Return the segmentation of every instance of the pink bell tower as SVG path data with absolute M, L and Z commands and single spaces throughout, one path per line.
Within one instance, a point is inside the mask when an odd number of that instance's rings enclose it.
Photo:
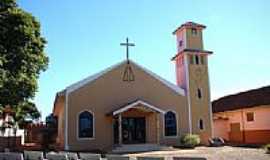
M 208 71 L 208 55 L 212 54 L 212 51 L 204 50 L 203 43 L 203 37 L 202 33 L 206 26 L 192 22 L 188 22 L 183 24 L 172 33 L 176 36 L 177 53 L 171 60 L 175 61 L 176 73 L 176 81 L 178 86 L 184 89 L 187 97 L 189 114 L 189 124 L 190 128 L 189 132 L 197 134 L 201 136 L 201 140 L 207 143 L 207 139 L 212 136 L 212 111 L 210 95 L 210 91 Z
M 188 76 L 187 78 L 188 60 L 190 63 L 197 62 L 200 57 L 196 57 L 201 56 L 203 60 L 207 55 L 212 53 L 213 52 L 204 50 L 203 45 L 203 39 L 202 32 L 206 27 L 206 26 L 192 22 L 186 22 L 176 29 L 173 33 L 176 37 L 177 53 L 172 59 L 176 63 L 175 68 L 176 66 L 176 79 L 177 85 L 186 90 L 187 88 L 187 84 Z M 192 55 L 197 55 L 198 56 L 192 57 L 194 56 L 189 57 L 188 55 Z

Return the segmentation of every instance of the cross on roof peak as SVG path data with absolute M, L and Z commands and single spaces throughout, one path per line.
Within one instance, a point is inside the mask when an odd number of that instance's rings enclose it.
M 125 68 L 122 80 L 125 81 L 130 82 L 135 80 L 135 77 L 133 71 L 131 67 L 131 65 L 129 65 L 129 46 L 135 46 L 135 44 L 133 43 L 129 43 L 129 39 L 127 37 L 126 39 L 126 43 L 120 43 L 121 46 L 126 46 L 126 52 L 127 64 Z
M 129 64 L 129 46 L 135 46 L 135 44 L 133 43 L 129 43 L 129 40 L 127 36 L 126 41 L 126 43 L 120 43 L 121 46 L 126 46 L 126 55 L 127 61 Z

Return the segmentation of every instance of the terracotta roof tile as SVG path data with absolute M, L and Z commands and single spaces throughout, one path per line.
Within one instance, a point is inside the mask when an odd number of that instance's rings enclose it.
M 218 99 L 212 102 L 212 108 L 214 113 L 219 112 L 241 109 L 246 108 L 250 108 L 262 105 L 269 105 L 270 103 L 270 86 L 265 86 L 267 87 L 264 87 L 247 91 L 238 93 L 233 95 L 226 96 Z

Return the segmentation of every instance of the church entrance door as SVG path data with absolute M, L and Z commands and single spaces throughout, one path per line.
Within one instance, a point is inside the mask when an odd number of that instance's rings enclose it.
M 122 133 L 123 143 L 126 144 L 132 144 L 141 143 L 145 143 L 146 131 L 145 118 L 143 117 L 124 117 L 122 121 Z

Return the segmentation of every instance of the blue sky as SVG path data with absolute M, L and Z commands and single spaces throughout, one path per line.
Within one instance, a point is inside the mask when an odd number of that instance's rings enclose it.
M 158 0 L 136 0 L 132 1 L 122 0 L 107 1 L 103 0 L 40 0 L 31 1 L 27 0 L 18 0 L 19 4 L 22 8 L 36 16 L 41 23 L 43 36 L 48 40 L 46 51 L 50 59 L 49 69 L 40 75 L 39 82 L 39 89 L 34 100 L 42 113 L 43 118 L 51 112 L 56 92 L 79 80 L 121 61 L 125 59 L 125 49 L 119 45 L 127 36 L 137 45 L 130 52 L 133 60 L 175 84 L 175 76 L 174 63 L 169 60 L 176 52 L 176 46 L 175 37 L 171 34 L 178 26 L 187 21 L 193 21 L 208 26 L 204 32 L 204 48 L 215 52 L 209 59 L 209 67 L 212 99 L 237 92 L 263 86 L 270 85 L 270 29 L 270 1 L 266 0 L 248 1 L 229 0 L 225 1 L 173 0 L 168 1 Z

